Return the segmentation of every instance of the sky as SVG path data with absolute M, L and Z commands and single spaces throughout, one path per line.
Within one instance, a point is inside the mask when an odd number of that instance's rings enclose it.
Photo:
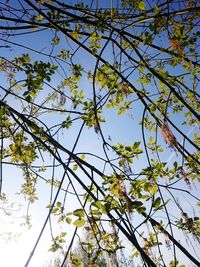
M 1 259 L 5 267 L 10 267 L 14 265 L 18 267 L 24 266 L 36 241 L 48 212 L 47 206 L 51 197 L 51 193 L 47 188 L 45 182 L 39 180 L 37 184 L 37 188 L 39 200 L 30 206 L 31 220 L 32 227 L 28 230 L 26 225 L 21 225 L 24 221 L 23 217 L 27 211 L 27 203 L 24 203 L 24 197 L 18 194 L 22 180 L 22 174 L 20 170 L 10 165 L 5 165 L 3 172 L 4 181 L 3 188 L 8 195 L 9 201 L 6 205 L 14 204 L 13 210 L 17 209 L 12 216 L 5 216 L 4 210 L 0 208 L 0 250 L 2 254 Z M 107 124 L 102 124 L 102 129 L 107 140 L 111 138 L 111 144 L 121 143 L 132 144 L 140 138 L 142 133 L 141 128 L 136 128 L 136 124 L 141 117 L 143 110 L 138 102 L 134 102 L 132 106 L 132 110 L 125 115 L 118 116 L 115 110 L 109 110 L 104 113 Z M 51 41 L 54 33 L 48 31 L 34 32 L 29 35 L 12 36 L 7 40 L 30 47 L 48 54 L 51 49 Z M 86 152 L 95 153 L 97 152 L 99 156 L 103 156 L 102 142 L 100 135 L 96 133 L 93 128 L 84 127 L 81 138 L 77 145 L 75 152 L 85 153 Z M 50 235 L 48 225 L 44 233 L 33 257 L 28 267 L 44 267 L 53 256 L 48 254 Z M 64 129 L 55 135 L 55 139 L 68 149 L 72 149 L 81 123 L 76 120 L 70 129 Z M 95 61 L 80 49 L 76 53 L 73 59 L 74 63 L 86 65 L 86 69 L 93 69 Z M 52 126 L 65 120 L 67 114 L 54 114 L 44 113 L 39 118 L 49 126 Z M 24 47 L 17 46 L 10 43 L 12 49 L 4 49 L 1 56 L 12 58 L 13 56 L 28 52 Z M 197 129 L 181 126 L 182 120 L 182 114 L 171 114 L 171 119 L 176 122 L 177 126 L 182 128 L 188 136 L 192 136 Z M 174 150 L 168 149 L 161 157 L 162 160 L 167 162 L 169 166 L 175 159 L 179 160 Z M 54 236 L 61 230 L 67 232 L 67 237 L 69 241 L 74 230 L 65 224 L 58 226 L 54 225 Z M 53 176 L 59 180 L 63 174 L 62 168 L 57 168 L 53 175 L 53 171 L 50 167 L 44 174 L 45 179 L 49 179 Z M 80 83 L 80 89 L 81 87 L 89 98 L 90 95 L 91 83 L 85 75 Z M 142 156 L 134 161 L 133 172 L 138 172 L 147 163 L 146 158 Z M 67 197 L 66 210 L 71 211 L 77 207 L 77 201 L 72 195 Z M 55 49 L 54 54 L 63 46 L 68 48 L 72 47 L 75 51 L 75 47 L 71 42 L 67 41 L 63 38 Z M 51 85 L 57 89 L 64 72 L 59 69 L 61 75 L 57 75 L 52 78 Z M 6 97 L 8 103 L 18 110 L 21 110 L 20 102 L 15 100 L 13 96 Z M 37 98 L 39 102 L 52 91 L 46 85 Z M 191 212 L 192 200 L 185 199 L 181 196 L 182 204 L 187 211 Z M 91 163 L 99 168 L 103 171 L 104 166 L 100 160 L 88 157 Z M 35 60 L 48 60 L 46 57 L 30 51 L 30 55 Z M 113 63 L 113 56 L 111 53 L 111 47 L 108 46 L 104 56 Z M 16 232 L 17 236 L 11 237 L 11 240 L 5 240 L 3 232 Z M 161 46 L 168 46 L 165 34 L 156 42 Z M 130 80 L 134 83 L 137 78 L 137 71 L 130 75 Z M 45 164 L 52 164 L 52 158 L 45 154 Z M 193 186 L 192 192 L 197 196 L 199 192 L 197 187 Z M 5 86 L 6 82 L 6 78 L 1 75 L 1 85 Z M 158 132 L 158 141 L 163 144 L 161 132 Z M 71 109 L 71 103 L 66 100 L 66 109 Z M 63 64 L 64 69 L 70 76 L 67 64 Z M 63 200 L 64 194 L 59 195 L 59 200 Z M 176 69 L 176 73 L 182 72 L 182 69 Z M 176 216 L 176 211 L 170 210 L 170 212 Z M 185 188 L 184 182 L 178 183 Z M 18 79 L 23 78 L 23 75 L 19 74 Z M 156 89 L 152 87 L 152 93 L 155 93 Z M 1 42 L 6 37 L 0 36 Z M 77 172 L 81 178 L 81 173 L 79 169 Z M 4 96 L 4 92 L 0 91 L 0 95 Z M 82 188 L 78 187 L 78 191 L 82 192 Z M 148 138 L 151 134 L 147 132 L 146 135 Z M 179 135 L 178 140 L 183 142 Z M 108 154 L 113 155 L 109 149 Z M 34 164 L 39 164 L 41 159 Z M 107 167 L 107 173 L 111 169 Z M 23 207 L 17 207 L 23 203 Z M 56 189 L 52 194 L 55 196 Z M 166 199 L 170 196 L 165 194 Z M 177 191 L 175 196 L 179 197 Z M 175 71 L 171 69 L 171 74 Z M 64 158 L 67 155 L 62 154 Z M 165 149 L 168 146 L 164 145 Z M 105 93 L 103 88 L 103 94 Z

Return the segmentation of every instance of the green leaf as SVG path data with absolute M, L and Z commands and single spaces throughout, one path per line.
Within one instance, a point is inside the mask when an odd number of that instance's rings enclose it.
M 81 154 L 80 158 L 83 160 L 85 160 L 85 154 Z
M 70 217 L 66 217 L 65 221 L 67 222 L 65 223 L 71 224 L 72 220 Z
M 119 165 L 120 167 L 124 166 L 125 162 L 125 159 L 121 159 L 119 162 Z
M 145 4 L 143 1 L 141 1 L 138 6 L 139 9 L 141 10 L 145 10 L 146 5 Z
M 133 147 L 134 149 L 138 148 L 141 142 L 139 140 L 138 142 L 134 142 Z
M 106 106 L 106 108 L 110 108 L 111 106 L 111 104 L 107 103 Z
M 72 121 L 70 116 L 68 116 L 64 122 L 63 120 L 62 127 L 64 128 L 69 129 L 72 124 Z
M 166 201 L 161 205 L 156 208 L 156 210 L 160 210 L 165 206 L 167 205 L 170 200 L 170 199 Z
M 74 216 L 83 217 L 85 216 L 85 213 L 83 209 L 78 209 L 74 211 L 73 214 Z
M 62 214 L 58 219 L 58 223 L 65 221 L 64 220 L 64 216 Z
M 49 83 L 51 80 L 50 76 L 46 76 L 45 78 Z
M 157 209 L 160 205 L 161 201 L 161 198 L 159 197 L 155 199 L 153 203 L 153 207 Z
M 58 45 L 60 41 L 61 40 L 57 37 L 55 37 L 52 39 L 52 42 L 54 45 Z
M 152 195 L 152 196 L 156 194 L 157 190 L 158 192 L 157 186 L 152 186 L 150 191 Z
M 73 212 L 70 212 L 66 213 L 66 217 L 67 216 L 73 215 Z
M 83 227 L 85 224 L 85 220 L 83 219 L 78 219 L 74 221 L 73 223 L 76 227 L 80 228 L 78 227 Z
M 68 234 L 65 232 L 61 232 L 60 236 L 59 237 L 63 238 L 64 237 Z
M 53 214 L 58 212 L 59 210 L 59 208 L 58 207 L 54 207 L 51 212 Z
M 133 201 L 132 204 L 132 208 L 137 208 L 142 206 L 144 204 L 140 201 Z
M 102 214 L 100 210 L 96 209 L 92 209 L 91 212 L 92 215 L 101 215 Z
M 78 165 L 76 164 L 74 164 L 73 169 L 73 171 L 76 171 L 78 169 Z
M 49 250 L 49 251 L 54 252 L 55 252 L 60 249 L 61 249 L 61 246 L 59 244 L 55 243 L 54 243 Z
M 56 204 L 57 207 L 61 207 L 62 205 L 62 204 L 59 200 Z
M 81 90 L 79 95 L 82 100 L 85 96 L 83 90 Z
M 92 204 L 97 207 L 98 207 L 103 214 L 107 214 L 106 206 L 105 205 L 100 202 L 102 201 L 96 201 Z

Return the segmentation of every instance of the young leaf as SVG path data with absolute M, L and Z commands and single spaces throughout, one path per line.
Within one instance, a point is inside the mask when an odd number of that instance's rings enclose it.
M 81 217 L 80 218 L 85 216 L 84 210 L 82 209 L 78 209 L 74 211 L 73 214 L 75 216 Z
M 74 221 L 73 223 L 76 227 L 80 228 L 78 227 L 83 227 L 85 224 L 85 220 L 83 219 L 78 219 Z
M 145 10 L 146 5 L 145 4 L 143 1 L 140 1 L 138 7 L 140 10 Z
M 70 217 L 66 217 L 65 221 L 67 222 L 65 223 L 71 224 L 72 220 Z

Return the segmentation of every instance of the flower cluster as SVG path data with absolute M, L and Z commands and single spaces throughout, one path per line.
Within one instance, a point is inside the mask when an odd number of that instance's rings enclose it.
M 191 183 L 189 179 L 187 174 L 185 172 L 182 167 L 181 167 L 179 171 L 179 175 L 181 179 L 182 178 L 186 183 L 189 187 L 191 187 Z
M 180 56 L 183 56 L 184 53 L 183 48 L 179 40 L 170 38 L 169 41 L 170 45 L 172 49 L 177 51 Z
M 163 125 L 161 127 L 162 134 L 165 142 L 172 148 L 175 149 L 177 146 L 177 142 L 175 137 L 171 130 L 169 128 L 166 122 L 164 121 Z
M 169 238 L 169 236 L 167 232 L 164 232 L 163 235 L 166 246 L 170 251 L 171 248 L 171 242 Z

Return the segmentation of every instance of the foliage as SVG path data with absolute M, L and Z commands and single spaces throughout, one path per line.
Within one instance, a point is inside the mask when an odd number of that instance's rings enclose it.
M 199 212 L 200 200 L 198 196 L 200 177 L 199 160 L 200 156 L 199 149 L 200 139 L 197 131 L 200 119 L 199 63 L 199 2 L 190 0 L 154 1 L 127 0 L 115 1 L 74 1 L 70 5 L 67 1 L 19 0 L 1 2 L 1 48 L 4 52 L 0 59 L 0 196 L 4 202 L 8 191 L 2 171 L 7 166 L 14 166 L 21 171 L 19 177 L 15 177 L 16 189 L 20 186 L 19 195 L 24 195 L 29 209 L 30 205 L 40 204 L 41 198 L 45 199 L 48 214 L 26 266 L 29 264 L 48 222 L 50 222 L 52 242 L 48 249 L 53 252 L 63 251 L 60 267 L 71 261 L 71 266 L 83 266 L 81 260 L 73 251 L 73 244 L 83 229 L 88 232 L 87 242 L 81 242 L 82 247 L 90 257 L 89 266 L 96 266 L 104 253 L 115 254 L 128 243 L 132 246 L 131 258 L 140 266 L 182 266 L 182 255 L 187 265 L 191 263 L 200 266 L 199 260 L 195 253 L 200 241 L 200 225 Z M 64 229 L 54 234 L 54 228 L 60 224 Z M 192 245 L 188 249 L 187 241 Z

